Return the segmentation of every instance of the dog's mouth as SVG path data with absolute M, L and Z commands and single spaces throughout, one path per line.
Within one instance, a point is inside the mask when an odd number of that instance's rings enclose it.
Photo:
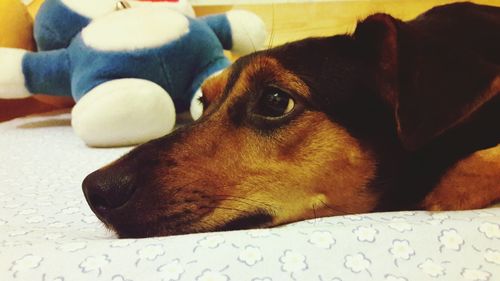
M 210 229 L 201 227 L 197 227 L 196 223 L 183 225 L 182 223 L 178 223 L 176 228 L 171 226 L 167 227 L 160 222 L 136 224 L 127 223 L 123 224 L 113 224 L 103 220 L 102 221 L 108 229 L 113 231 L 121 238 L 138 238 L 154 236 L 162 236 L 177 235 L 189 233 L 221 231 L 239 230 L 261 228 L 272 226 L 273 220 L 273 216 L 267 212 L 262 210 L 260 210 L 253 213 L 246 214 L 232 219 L 220 226 Z
M 263 211 L 260 211 L 255 213 L 245 215 L 233 219 L 221 226 L 216 228 L 216 231 L 240 230 L 246 229 L 259 228 L 265 227 L 270 225 L 273 221 L 273 217 L 268 213 Z

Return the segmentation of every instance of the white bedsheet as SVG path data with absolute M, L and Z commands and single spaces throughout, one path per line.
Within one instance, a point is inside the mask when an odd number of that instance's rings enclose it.
M 85 146 L 71 131 L 68 114 L 59 116 L 23 118 L 0 124 L 0 280 L 153 280 L 244 281 L 297 280 L 312 281 L 389 280 L 393 281 L 414 280 L 500 280 L 500 208 L 459 212 L 430 213 L 426 212 L 401 212 L 358 215 L 317 219 L 272 229 L 198 234 L 146 239 L 117 239 L 100 224 L 85 202 L 80 185 L 86 174 L 126 152 L 129 148 L 111 149 L 92 149 Z

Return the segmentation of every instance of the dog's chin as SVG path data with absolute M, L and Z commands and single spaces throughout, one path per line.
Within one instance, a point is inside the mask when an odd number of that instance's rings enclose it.
M 203 223 L 204 226 L 211 225 L 211 227 L 204 227 L 195 223 L 179 226 L 182 224 L 177 224 L 177 227 L 173 227 L 160 223 L 162 222 L 144 223 L 111 224 L 107 222 L 103 222 L 107 228 L 114 232 L 118 237 L 123 239 L 128 238 L 140 238 L 164 236 L 169 236 L 186 234 L 208 232 L 224 231 L 239 230 L 261 228 L 272 226 L 273 218 L 270 214 L 263 212 L 256 212 L 239 216 L 221 224 L 219 223 Z
M 120 239 L 135 238 L 142 238 L 153 237 L 178 235 L 191 233 L 204 232 L 202 229 L 198 229 L 190 227 L 171 229 L 155 224 L 128 224 L 126 225 L 106 225 L 109 229 L 116 233 L 116 234 Z

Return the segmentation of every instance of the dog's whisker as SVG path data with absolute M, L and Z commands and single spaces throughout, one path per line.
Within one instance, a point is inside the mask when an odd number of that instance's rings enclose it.
M 244 213 L 253 213 L 247 210 L 244 210 L 236 208 L 227 207 L 215 206 L 201 206 L 203 207 L 199 207 L 199 209 L 206 209 L 213 210 L 218 209 L 234 211 Z
M 253 52 L 256 52 L 257 50 L 257 49 L 253 40 L 252 37 L 246 29 L 245 31 L 246 35 L 249 39 L 252 46 Z
M 339 209 L 333 207 L 322 200 L 319 201 L 327 208 L 331 210 L 339 213 L 343 215 L 347 215 L 351 214 L 351 213 L 343 211 Z
M 243 201 L 248 201 L 252 203 L 256 203 L 260 205 L 267 206 L 265 207 L 270 208 L 274 207 L 270 204 L 269 204 L 259 201 L 251 199 L 238 196 L 232 195 L 225 195 L 220 194 L 216 195 L 212 195 L 218 197 L 232 198 L 237 199 Z M 247 204 L 249 204 L 248 202 Z
M 227 198 L 223 198 L 221 199 L 217 199 L 213 200 L 214 202 L 231 201 L 232 201 L 240 203 L 245 204 L 251 207 L 259 208 L 259 206 L 248 202 L 246 202 L 242 200 Z
M 169 197 L 172 198 L 181 191 L 185 188 L 194 184 L 201 181 L 201 179 L 196 179 L 198 180 L 191 181 L 181 185 L 172 187 L 170 190 L 174 190 L 173 192 L 169 193 Z
M 317 217 L 316 208 L 316 203 L 314 203 L 312 204 L 314 219 L 318 218 Z
M 243 200 L 236 198 L 226 197 L 222 197 L 224 198 L 218 198 L 214 200 L 215 202 L 230 201 L 241 203 L 254 208 L 261 209 L 263 208 L 267 210 L 267 206 L 263 206 L 258 204 L 255 204 L 251 202 L 247 202 L 244 200 Z
M 274 31 L 275 23 L 275 5 L 273 2 L 272 7 L 272 19 L 271 28 L 271 32 L 268 45 L 268 49 L 269 49 L 273 46 L 275 33 Z
M 271 206 L 271 205 L 255 200 L 248 198 L 247 198 L 240 196 L 235 195 L 219 194 L 215 194 L 211 196 L 221 197 L 230 198 L 235 198 L 252 202 L 254 202 L 265 205 Z
M 203 222 L 199 221 L 196 230 L 196 232 L 206 232 L 211 231 L 216 228 L 216 225 L 214 223 L 204 222 Z
M 171 192 L 169 196 L 172 198 L 176 196 L 174 195 L 177 195 L 182 189 L 182 187 L 178 187 L 173 189 L 174 190 L 172 193 Z

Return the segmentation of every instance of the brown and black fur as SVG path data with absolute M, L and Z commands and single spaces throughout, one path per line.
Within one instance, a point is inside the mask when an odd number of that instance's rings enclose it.
M 120 159 L 88 176 L 83 185 L 87 201 L 99 218 L 122 237 L 139 237 L 271 226 L 314 217 L 389 210 L 416 209 L 442 210 L 481 208 L 500 200 L 500 8 L 460 3 L 434 8 L 411 21 L 403 22 L 385 14 L 375 14 L 360 22 L 353 34 L 307 39 L 249 55 L 236 61 L 232 67 L 203 85 L 205 111 L 201 119 L 164 137 L 139 146 Z M 290 94 L 295 102 L 294 111 L 279 118 L 264 118 L 252 111 L 262 92 L 271 85 Z

